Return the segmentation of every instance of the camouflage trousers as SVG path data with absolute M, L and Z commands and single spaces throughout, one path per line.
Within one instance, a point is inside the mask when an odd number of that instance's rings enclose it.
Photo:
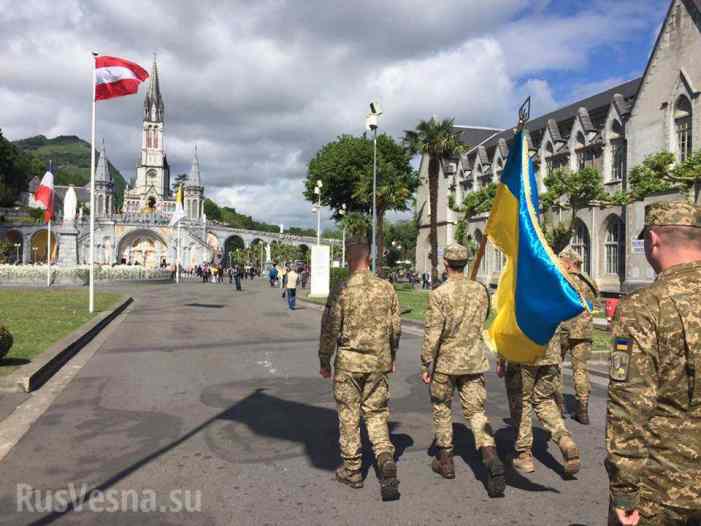
M 587 363 L 591 353 L 592 343 L 590 340 L 583 340 L 579 339 L 575 340 L 570 339 L 567 346 L 562 346 L 562 356 L 563 362 L 568 351 L 570 352 L 573 372 L 573 377 L 576 399 L 582 402 L 588 401 L 591 388 Z M 564 368 L 561 367 L 560 392 L 564 390 Z
M 536 415 L 553 440 L 557 443 L 565 436 L 571 436 L 565 425 L 559 409 L 554 398 L 556 390 L 558 386 L 560 373 L 558 365 L 537 366 L 521 365 L 522 397 L 522 408 L 515 448 L 517 452 L 530 451 L 533 444 L 532 411 L 535 410 Z
M 336 370 L 334 381 L 334 394 L 337 404 L 339 423 L 339 439 L 341 455 L 346 468 L 352 471 L 360 470 L 362 462 L 360 426 L 361 415 L 364 418 L 369 438 L 376 458 L 380 453 L 388 453 L 394 456 L 394 447 L 390 440 L 388 424 L 389 416 L 388 402 L 389 398 L 389 381 L 386 373 L 358 373 Z
M 522 408 L 522 402 L 521 395 L 522 387 L 520 367 L 519 364 L 507 362 L 506 366 L 506 370 L 504 378 L 510 414 L 512 421 L 512 425 L 516 426 L 520 420 L 520 416 Z
M 648 500 L 641 496 L 639 509 L 640 519 L 637 526 L 701 526 L 701 509 L 693 510 L 672 507 Z M 620 524 L 611 506 L 610 505 L 608 524 L 610 526 L 619 526 Z
M 465 420 L 471 427 L 477 448 L 495 446 L 492 430 L 485 413 L 486 385 L 484 375 L 480 374 L 455 376 L 434 372 L 430 387 L 434 430 L 437 447 L 451 451 L 453 448 L 452 405 L 453 391 L 458 391 Z

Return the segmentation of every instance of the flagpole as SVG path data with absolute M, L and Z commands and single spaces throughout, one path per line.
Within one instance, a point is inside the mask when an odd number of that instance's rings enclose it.
M 181 256 L 180 252 L 181 246 L 181 221 L 178 221 L 177 230 L 177 240 L 176 263 L 176 283 L 179 284 L 180 282 L 180 260 Z
M 89 258 L 89 312 L 94 313 L 94 241 L 95 217 L 95 143 L 96 103 L 95 99 L 96 95 L 96 65 L 95 61 L 98 54 L 93 51 L 92 56 L 92 111 L 91 134 L 91 161 L 90 184 L 90 235 Z
M 48 222 L 47 251 L 47 287 L 50 287 L 51 283 L 51 222 L 52 222 L 50 217 Z

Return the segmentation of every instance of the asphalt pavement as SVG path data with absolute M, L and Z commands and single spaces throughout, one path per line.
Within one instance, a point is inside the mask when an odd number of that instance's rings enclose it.
M 217 524 L 228 525 L 305 524 L 392 524 L 605 525 L 608 485 L 604 468 L 605 380 L 593 385 L 590 427 L 566 421 L 582 451 L 583 467 L 575 480 L 564 480 L 559 450 L 536 428 L 536 473 L 525 476 L 508 469 L 506 498 L 488 499 L 484 485 L 485 474 L 472 438 L 455 403 L 456 480 L 443 480 L 430 470 L 432 434 L 428 390 L 419 380 L 420 331 L 408 328 L 399 348 L 397 370 L 391 380 L 391 435 L 397 449 L 401 500 L 383 504 L 370 454 L 365 456 L 365 488 L 354 490 L 334 482 L 334 471 L 339 464 L 337 421 L 330 381 L 320 378 L 317 354 L 320 312 L 306 304 L 291 312 L 279 292 L 262 281 L 244 281 L 241 293 L 227 285 L 197 283 L 124 285 L 115 288 L 136 298 L 98 349 L 0 463 L 0 524 Z M 488 373 L 488 412 L 502 458 L 510 457 L 514 440 L 502 381 Z

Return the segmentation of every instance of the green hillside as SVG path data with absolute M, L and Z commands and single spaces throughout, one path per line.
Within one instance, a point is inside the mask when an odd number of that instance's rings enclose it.
M 21 150 L 31 154 L 43 163 L 48 166 L 49 160 L 53 161 L 55 180 L 56 185 L 69 185 L 82 186 L 90 182 L 90 144 L 76 136 L 59 136 L 48 140 L 43 134 L 13 142 Z M 121 208 L 126 183 L 120 172 L 109 162 L 109 168 L 115 187 L 115 204 L 117 208 Z

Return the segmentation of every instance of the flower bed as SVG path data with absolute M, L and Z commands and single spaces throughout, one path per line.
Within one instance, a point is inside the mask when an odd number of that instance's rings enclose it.
M 111 266 L 103 266 L 95 265 L 95 281 L 134 281 L 171 280 L 172 271 L 125 265 Z M 46 285 L 48 269 L 46 265 L 0 265 L 0 285 Z M 57 285 L 87 285 L 89 281 L 89 266 L 85 265 L 66 267 L 51 265 L 51 283 Z

